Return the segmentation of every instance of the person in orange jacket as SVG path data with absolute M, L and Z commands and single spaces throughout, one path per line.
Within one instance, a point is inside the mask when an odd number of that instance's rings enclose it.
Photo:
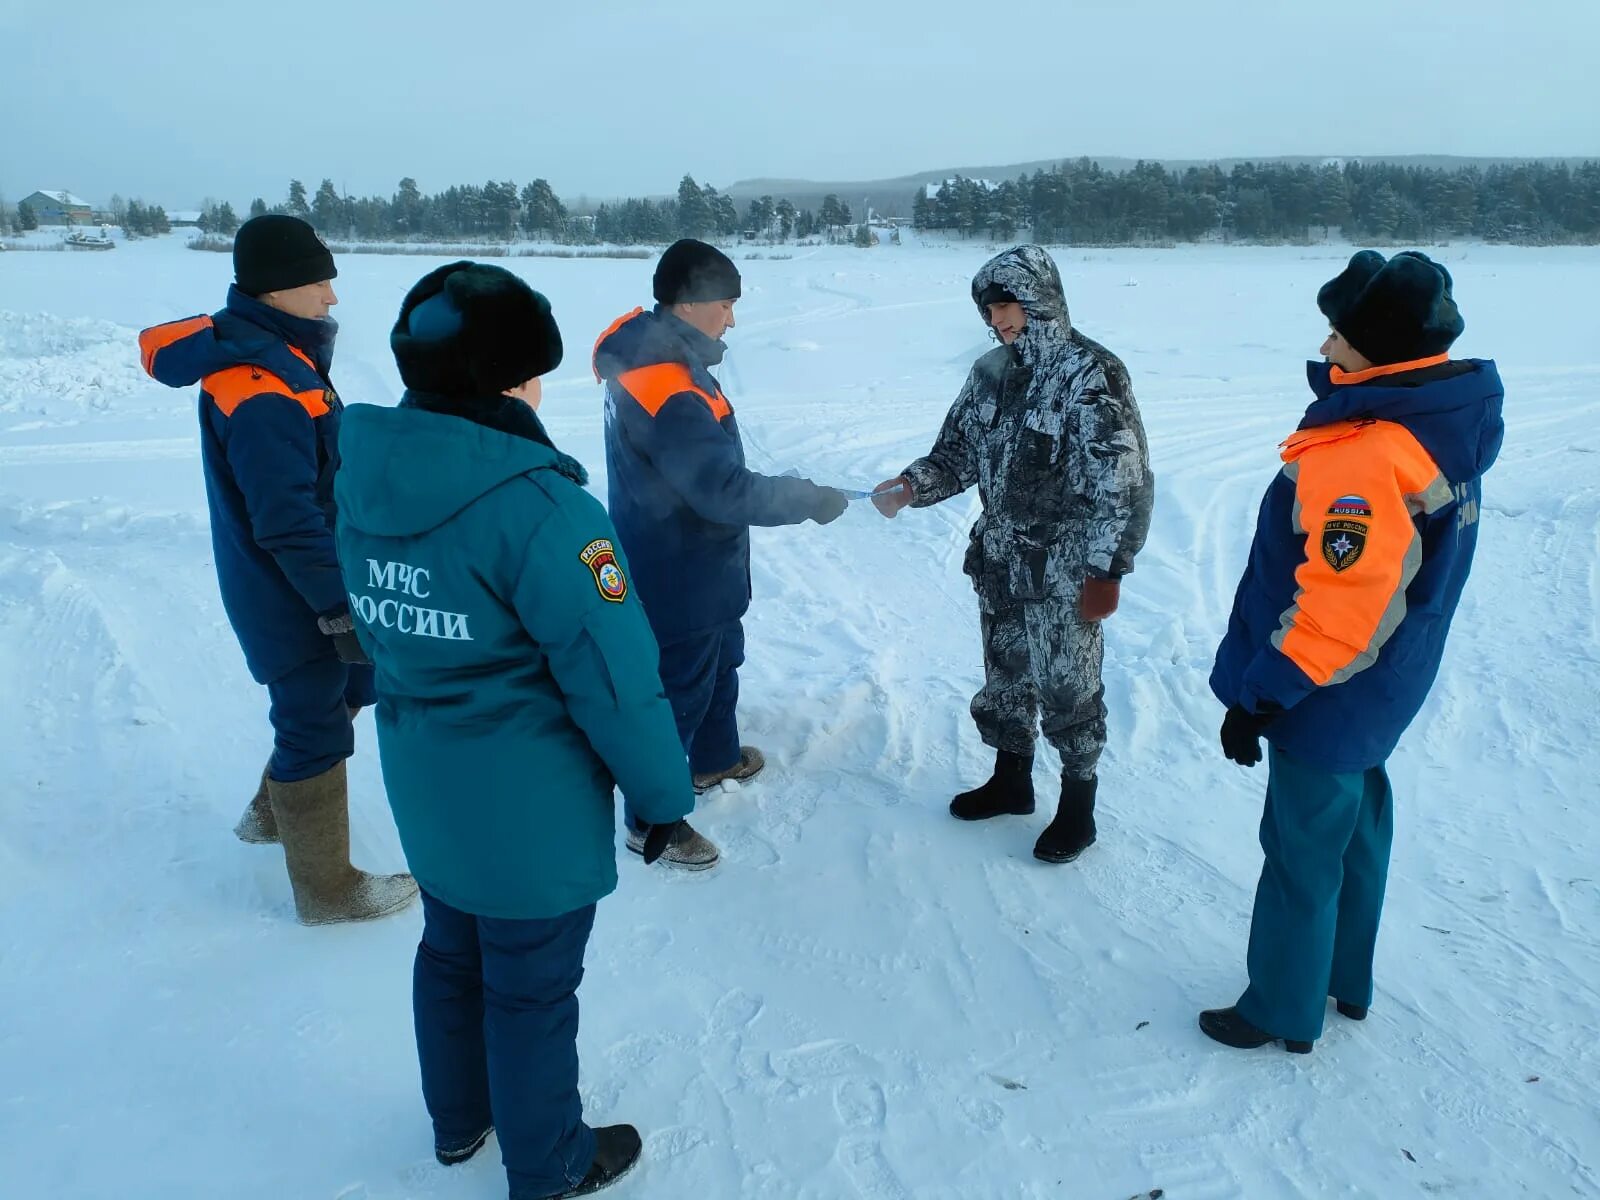
M 1385 763 L 1424 702 L 1438 671 L 1448 630 L 1472 564 L 1477 539 L 1483 476 L 1496 459 L 1503 437 L 1503 388 L 1493 361 L 1449 358 L 1449 349 L 1464 329 L 1448 270 L 1421 254 L 1362 251 L 1317 296 L 1332 329 L 1308 375 L 1315 399 L 1282 449 L 1283 468 L 1267 490 L 1250 555 L 1210 680 L 1227 711 L 1221 730 L 1222 751 L 1234 763 L 1253 768 L 1268 741 L 1269 778 L 1260 838 L 1266 858 L 1256 897 L 1248 954 L 1249 986 L 1235 1006 L 1201 1013 L 1201 1030 L 1224 1045 L 1250 1049 L 1276 1040 L 1303 1054 L 1321 1034 L 1329 995 L 1346 1018 L 1364 1020 L 1372 999 L 1374 951 L 1384 894 L 1395 813 Z

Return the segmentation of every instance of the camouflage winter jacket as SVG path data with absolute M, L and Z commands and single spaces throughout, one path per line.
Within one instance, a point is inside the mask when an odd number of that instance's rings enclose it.
M 1072 328 L 1058 269 L 1043 248 L 1027 244 L 1002 253 L 979 270 L 972 283 L 973 300 L 994 283 L 1021 301 L 1028 324 L 1012 346 L 999 346 L 976 361 L 929 454 L 906 468 L 915 507 L 934 505 L 977 484 L 984 509 L 973 529 L 965 566 L 985 607 L 993 610 L 1021 600 L 1076 597 L 1085 577 L 1116 578 L 1130 572 L 1150 525 L 1154 488 L 1143 427 L 1125 367 L 1114 355 Z

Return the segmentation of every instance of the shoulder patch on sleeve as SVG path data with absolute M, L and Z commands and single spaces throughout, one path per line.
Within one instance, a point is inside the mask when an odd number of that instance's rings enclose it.
M 627 580 L 617 560 L 613 543 L 608 539 L 596 539 L 588 544 L 579 555 L 580 559 L 593 575 L 598 592 L 604 600 L 614 603 L 621 603 L 626 599 L 629 589 Z
M 1369 520 L 1374 516 L 1372 506 L 1364 497 L 1355 494 L 1348 494 L 1338 498 L 1328 509 L 1328 515 Z
M 1321 542 L 1324 559 L 1336 573 L 1341 573 L 1353 566 L 1362 556 L 1366 547 L 1369 526 L 1363 522 L 1343 519 L 1329 520 L 1324 526 Z

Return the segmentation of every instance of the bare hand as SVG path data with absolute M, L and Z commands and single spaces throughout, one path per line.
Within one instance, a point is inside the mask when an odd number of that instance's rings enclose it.
M 908 479 L 903 475 L 883 482 L 873 489 L 872 502 L 875 508 L 886 518 L 893 519 L 900 510 L 912 503 L 914 497 Z
M 1086 621 L 1094 622 L 1102 620 L 1114 613 L 1118 606 L 1120 595 L 1120 580 L 1091 578 L 1084 580 L 1080 600 L 1080 616 Z

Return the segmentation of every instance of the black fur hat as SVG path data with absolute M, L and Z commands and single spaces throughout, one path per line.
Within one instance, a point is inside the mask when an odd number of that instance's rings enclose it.
M 557 368 L 563 358 L 562 340 L 547 299 L 514 274 L 498 266 L 461 261 L 439 268 L 422 278 L 407 294 L 389 340 L 402 378 L 408 388 L 444 395 L 493 395 Z
M 1453 280 L 1446 269 L 1418 251 L 1404 251 L 1387 260 L 1376 251 L 1364 250 L 1354 255 L 1343 272 L 1320 288 L 1317 299 L 1320 311 L 1353 348 L 1376 365 L 1389 365 L 1437 355 L 1446 352 L 1466 327 L 1452 295 Z
M 735 264 L 717 248 L 698 240 L 685 238 L 674 243 L 662 255 L 653 275 L 653 295 L 658 302 L 665 305 L 736 299 L 741 296 L 741 276 Z

